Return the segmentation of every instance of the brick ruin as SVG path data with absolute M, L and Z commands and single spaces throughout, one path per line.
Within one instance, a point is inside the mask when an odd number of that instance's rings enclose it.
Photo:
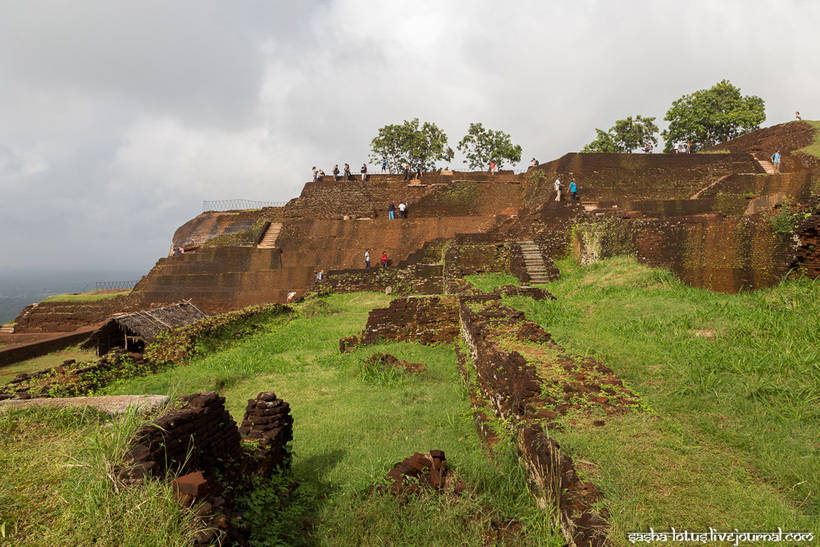
M 235 526 L 233 504 L 236 498 L 251 487 L 254 477 L 269 477 L 277 470 L 289 466 L 290 457 L 288 444 L 292 439 L 293 422 L 288 404 L 271 392 L 261 393 L 255 398 L 249 400 L 242 425 L 239 429 L 224 405 L 225 399 L 213 391 L 180 397 L 170 411 L 138 429 L 127 450 L 124 464 L 117 471 L 118 478 L 125 483 L 136 483 L 147 477 L 163 478 L 171 472 L 180 476 L 173 482 L 180 505 L 190 507 L 197 503 L 197 515 L 203 527 L 197 534 L 195 543 L 205 545 L 215 543 L 244 543 L 247 531 Z

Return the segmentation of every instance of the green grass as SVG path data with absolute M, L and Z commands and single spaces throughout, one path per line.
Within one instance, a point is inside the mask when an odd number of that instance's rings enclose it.
M 169 482 L 153 480 L 132 488 L 115 488 L 110 478 L 111 466 L 122 461 L 127 440 L 143 418 L 130 414 L 111 420 L 93 411 L 37 410 L 0 412 L 0 545 L 191 545 L 194 531 L 191 521 L 191 513 L 178 507 Z
M 241 419 L 247 399 L 270 390 L 290 403 L 294 418 L 293 473 L 300 485 L 290 501 L 302 510 L 268 507 L 266 529 L 288 532 L 288 543 L 317 543 L 339 545 L 384 544 L 483 544 L 495 521 L 520 520 L 525 528 L 517 540 L 533 544 L 558 545 L 562 542 L 548 529 L 546 516 L 535 507 L 509 439 L 497 447 L 498 459 L 493 464 L 479 445 L 465 388 L 461 384 L 452 347 L 445 345 L 430 347 L 407 343 L 374 345 L 344 355 L 338 352 L 338 338 L 361 331 L 370 308 L 386 305 L 389 299 L 381 294 L 357 293 L 309 301 L 300 307 L 301 316 L 253 337 L 237 347 L 196 358 L 188 366 L 171 369 L 155 375 L 123 381 L 106 389 L 106 393 L 158 393 L 179 394 L 219 388 L 235 418 Z M 385 473 L 402 458 L 432 449 L 444 449 L 450 468 L 470 486 L 463 494 L 429 495 L 419 499 L 401 500 L 371 487 L 382 484 Z M 425 366 L 423 373 L 375 376 L 363 372 L 364 360 L 378 350 Z M 273 486 L 257 495 L 262 500 L 278 499 Z
M 787 522 L 804 529 L 816 527 L 820 506 L 820 332 L 815 318 L 820 317 L 820 284 L 805 278 L 751 293 L 728 295 L 685 286 L 666 271 L 641 266 L 631 258 L 616 257 L 583 269 L 569 260 L 561 261 L 562 278 L 548 286 L 558 301 L 534 301 L 522 298 L 507 299 L 547 329 L 569 351 L 599 358 L 619 375 L 652 411 L 649 416 L 632 415 L 610 422 L 604 428 L 572 427 L 556 434 L 576 457 L 592 463 L 589 475 L 604 488 L 617 529 L 704 525 L 724 522 L 739 527 L 745 523 L 761 530 Z M 673 470 L 674 483 L 659 479 L 665 470 Z M 687 521 L 669 522 L 682 513 L 686 507 Z
M 511 285 L 518 286 L 520 283 L 518 279 L 510 274 L 494 272 L 484 273 L 464 276 L 465 279 L 483 292 L 490 292 L 504 285 Z
M 78 362 L 94 360 L 97 354 L 92 350 L 84 350 L 74 346 L 42 356 L 4 366 L 0 366 L 0 384 L 5 384 L 17 375 L 21 373 L 29 373 L 57 366 L 70 359 L 74 359 Z
M 804 120 L 804 122 L 812 126 L 815 130 L 815 134 L 814 141 L 809 145 L 803 148 L 795 151 L 797 152 L 804 153 L 815 157 L 820 159 L 820 121 L 810 121 Z
M 132 291 L 130 290 L 125 290 L 112 292 L 108 291 L 92 291 L 84 293 L 60 294 L 47 297 L 41 302 L 95 302 L 127 295 Z

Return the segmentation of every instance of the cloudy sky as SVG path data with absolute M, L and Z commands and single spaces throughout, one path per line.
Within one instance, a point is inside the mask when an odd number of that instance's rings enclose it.
M 797 109 L 808 119 L 818 119 L 820 88 L 820 3 L 815 0 L 773 1 L 511 1 L 282 1 L 28 0 L 0 6 L 0 270 L 87 269 L 147 269 L 167 251 L 174 229 L 200 212 L 202 199 L 286 200 L 297 195 L 313 164 L 329 170 L 335 162 L 356 165 L 366 159 L 370 140 L 380 126 L 416 117 L 436 122 L 456 144 L 471 121 L 507 131 L 523 148 L 525 161 L 536 155 L 542 162 L 580 148 L 594 137 L 594 127 L 608 128 L 614 120 L 636 114 L 662 117 L 674 98 L 725 79 L 766 101 L 767 125 L 789 120 Z

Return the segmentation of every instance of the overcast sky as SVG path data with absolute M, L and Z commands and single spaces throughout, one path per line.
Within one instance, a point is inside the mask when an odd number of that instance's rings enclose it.
M 820 88 L 820 1 L 751 1 L 488 1 L 205 1 L 25 0 L 3 2 L 0 13 L 0 269 L 146 269 L 167 252 L 174 229 L 200 212 L 202 199 L 286 200 L 297 195 L 313 164 L 328 170 L 336 163 L 349 162 L 355 169 L 367 156 L 370 141 L 382 125 L 416 117 L 435 122 L 448 133 L 453 148 L 472 121 L 507 131 L 524 150 L 522 166 L 535 155 L 542 162 L 578 149 L 619 118 L 636 114 L 662 117 L 674 98 L 728 78 L 744 92 L 766 100 L 767 125 L 789 120 L 797 109 L 808 119 L 818 119 Z

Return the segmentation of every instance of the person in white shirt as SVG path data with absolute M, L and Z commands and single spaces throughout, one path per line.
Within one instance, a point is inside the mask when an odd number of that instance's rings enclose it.
M 369 250 L 368 248 L 365 252 L 365 267 L 366 269 L 370 269 L 371 266 L 370 261 L 370 255 Z
M 555 201 L 561 201 L 561 185 L 560 178 L 556 178 L 554 185 L 556 193 Z
M 406 219 L 407 215 L 406 211 L 407 207 L 405 203 L 401 202 L 399 205 L 399 210 L 401 218 Z

